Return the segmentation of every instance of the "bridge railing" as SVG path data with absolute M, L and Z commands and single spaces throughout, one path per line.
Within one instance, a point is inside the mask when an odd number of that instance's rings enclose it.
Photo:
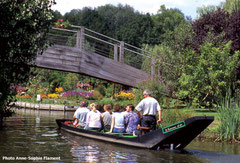
M 155 65 L 154 67 L 155 60 L 151 53 L 142 49 L 126 43 L 107 36 L 81 26 L 76 26 L 72 25 L 70 29 L 52 28 L 48 34 L 48 39 L 52 44 L 68 46 L 83 49 L 87 51 L 90 51 L 109 58 L 114 60 L 118 62 L 124 63 L 141 70 L 146 71 L 151 67 L 151 71 L 147 73 L 155 74 Z

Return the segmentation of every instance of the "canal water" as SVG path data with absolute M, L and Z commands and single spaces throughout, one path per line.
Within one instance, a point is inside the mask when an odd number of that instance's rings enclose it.
M 16 109 L 16 114 L 12 117 L 6 119 L 4 123 L 6 127 L 2 130 L 0 130 L 0 162 L 37 162 L 35 161 L 44 162 L 132 162 L 130 163 L 139 162 L 171 162 L 169 163 L 180 162 L 192 163 L 199 162 L 228 162 L 226 163 L 236 162 L 236 163 L 240 161 L 240 145 L 234 145 L 225 143 L 205 142 L 200 142 L 194 141 L 182 152 L 147 150 L 132 148 L 98 141 L 77 136 L 63 131 L 59 131 L 56 124 L 55 119 L 62 118 L 71 118 L 74 112 L 57 112 L 41 111 L 20 109 Z

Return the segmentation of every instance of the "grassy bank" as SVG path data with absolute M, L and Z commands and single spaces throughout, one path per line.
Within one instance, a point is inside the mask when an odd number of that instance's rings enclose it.
M 162 124 L 164 127 L 176 122 L 181 121 L 194 116 L 212 116 L 214 117 L 214 121 L 210 124 L 208 128 L 203 131 L 197 138 L 197 139 L 204 140 L 208 139 L 216 141 L 218 137 L 218 128 L 220 124 L 219 117 L 219 115 L 216 110 L 210 109 L 206 109 L 194 108 L 196 109 L 190 108 L 183 108 L 181 109 L 163 109 L 163 114 L 162 112 L 163 117 Z

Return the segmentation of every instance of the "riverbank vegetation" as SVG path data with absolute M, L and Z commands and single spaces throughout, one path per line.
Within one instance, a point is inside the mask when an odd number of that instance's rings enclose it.
M 9 0 L 1 0 L 0 3 L 0 46 L 0 100 L 0 129 L 2 125 L 2 117 L 10 116 L 12 112 L 9 110 L 8 105 L 11 101 L 15 94 L 15 93 L 10 87 L 13 83 L 19 84 L 23 84 L 28 80 L 29 76 L 30 64 L 35 58 L 37 54 L 42 52 L 47 47 L 46 38 L 46 34 L 52 24 L 52 20 L 53 16 L 50 8 L 56 2 L 54 1 L 44 0 L 40 1 L 30 0 L 15 1 Z
M 238 98 L 240 94 L 240 66 L 239 62 L 240 38 L 240 1 L 231 0 L 227 0 L 218 6 L 211 6 L 203 7 L 198 9 L 198 17 L 194 20 L 185 16 L 179 9 L 167 9 L 163 4 L 157 13 L 152 15 L 140 13 L 127 5 L 124 6 L 120 4 L 118 6 L 108 5 L 103 6 L 92 9 L 87 7 L 79 10 L 73 10 L 63 15 L 57 11 L 53 12 L 54 17 L 57 27 L 66 28 L 71 24 L 82 26 L 106 35 L 152 52 L 146 59 L 141 60 L 140 68 L 147 72 L 151 72 L 151 68 L 152 58 L 155 58 L 155 67 L 156 73 L 154 79 L 148 79 L 138 84 L 138 88 L 131 88 L 114 83 L 88 77 L 76 74 L 36 68 L 31 68 L 31 77 L 27 76 L 28 82 L 24 83 L 16 81 L 11 81 L 8 88 L 13 94 L 17 94 L 16 99 L 20 101 L 36 102 L 37 95 L 41 95 L 42 103 L 67 104 L 77 105 L 80 101 L 84 99 L 96 102 L 103 105 L 107 103 L 125 105 L 129 103 L 137 104 L 142 98 L 142 90 L 147 89 L 153 92 L 153 96 L 159 101 L 163 109 L 163 124 L 167 125 L 194 115 L 214 115 L 215 121 L 206 132 L 211 133 L 220 140 L 239 140 L 239 123 L 236 115 L 238 114 Z M 132 57 L 125 57 L 126 62 L 134 62 L 136 58 Z M 230 105 L 224 99 L 227 97 L 232 100 Z M 63 22 L 67 22 L 62 26 Z

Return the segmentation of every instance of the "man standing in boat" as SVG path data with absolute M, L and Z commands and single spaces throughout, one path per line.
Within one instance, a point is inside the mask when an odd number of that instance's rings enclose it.
M 161 123 L 161 108 L 157 100 L 152 97 L 151 96 L 151 92 L 149 90 L 145 90 L 143 93 L 144 98 L 136 107 L 137 112 L 140 118 L 141 116 L 140 112 L 142 112 L 142 116 L 143 116 L 140 122 L 141 127 L 146 127 L 151 129 L 149 130 L 154 130 L 156 129 L 156 125 L 157 123 Z M 156 120 L 156 116 L 158 110 L 158 120 Z
M 74 119 L 76 119 L 74 123 L 74 127 L 75 126 L 85 127 L 86 123 L 86 120 L 87 114 L 90 110 L 86 107 L 88 107 L 88 102 L 86 101 L 82 101 L 80 104 L 80 106 L 75 112 L 73 116 Z

